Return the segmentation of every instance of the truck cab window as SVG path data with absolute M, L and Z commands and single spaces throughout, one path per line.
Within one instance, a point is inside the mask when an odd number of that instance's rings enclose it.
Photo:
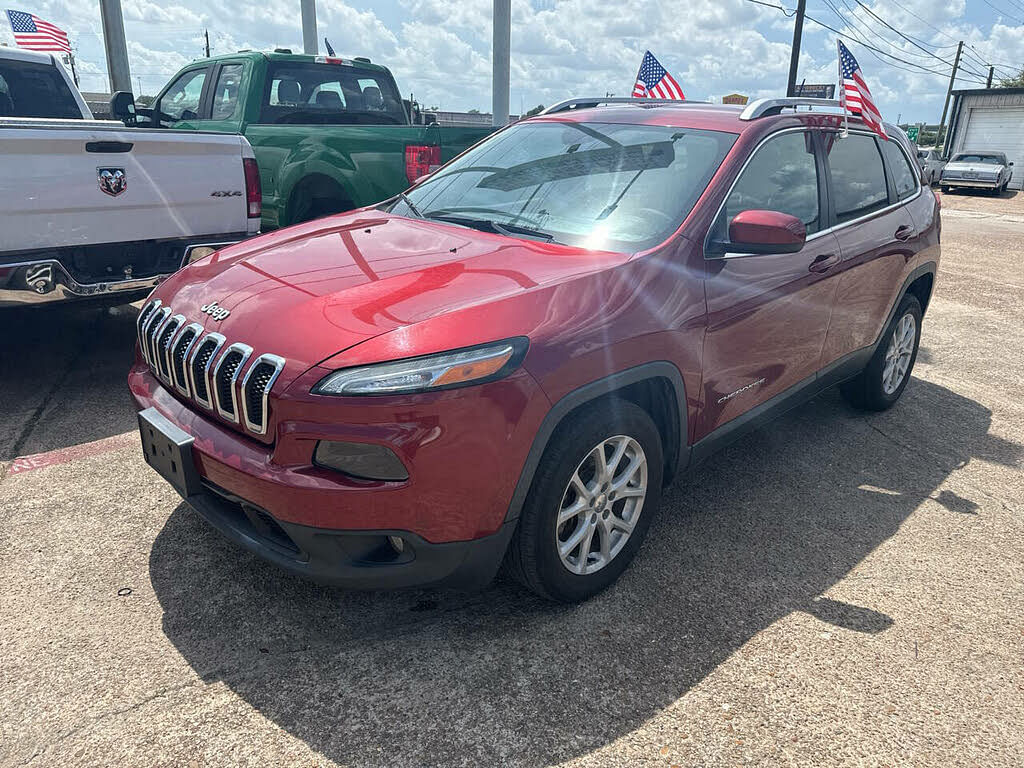
M 0 59 L 0 116 L 64 119 L 82 119 L 81 110 L 66 82 L 59 71 L 52 65 L 6 59 Z
M 239 91 L 243 68 L 243 64 L 227 64 L 221 66 L 213 94 L 211 118 L 215 120 L 224 120 L 239 119 L 238 111 L 239 101 Z
M 259 122 L 265 124 L 405 124 L 407 120 L 397 89 L 388 74 L 357 69 L 346 65 L 296 62 L 273 64 L 269 73 Z
M 205 68 L 186 71 L 166 89 L 160 99 L 159 108 L 163 115 L 164 120 L 176 121 L 197 119 L 201 97 L 208 70 Z

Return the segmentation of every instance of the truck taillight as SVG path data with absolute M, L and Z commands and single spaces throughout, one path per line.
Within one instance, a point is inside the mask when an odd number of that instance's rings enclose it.
M 258 166 L 255 158 L 243 158 L 247 207 L 247 212 L 248 218 L 260 218 L 262 214 L 262 197 Z
M 441 156 L 440 145 L 406 145 L 405 150 L 405 165 L 407 178 L 410 184 L 439 167 L 441 162 Z

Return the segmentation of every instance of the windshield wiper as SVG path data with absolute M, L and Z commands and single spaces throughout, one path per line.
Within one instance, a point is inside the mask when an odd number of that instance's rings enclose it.
M 402 201 L 417 218 L 425 218 L 415 204 L 414 205 L 405 192 L 398 192 L 397 198 Z
M 554 241 L 554 236 L 544 231 L 516 224 L 502 223 L 489 219 L 470 217 L 428 212 L 424 218 L 442 221 L 483 231 L 487 231 L 506 236 L 520 235 L 541 240 L 547 242 Z

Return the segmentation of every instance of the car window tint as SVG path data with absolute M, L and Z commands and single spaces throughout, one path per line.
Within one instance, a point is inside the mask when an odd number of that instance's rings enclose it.
M 203 87 L 207 74 L 207 69 L 196 69 L 182 74 L 165 92 L 160 101 L 160 111 L 173 121 L 196 119 L 198 115 L 199 105 Z
M 214 92 L 211 118 L 215 120 L 223 120 L 236 119 L 239 101 L 239 89 L 243 67 L 243 64 L 228 64 L 221 67 Z
M 855 134 L 842 138 L 830 133 L 826 145 L 832 180 L 832 185 L 837 221 L 843 223 L 888 206 L 888 193 L 881 154 L 873 137 Z
M 746 210 L 771 210 L 793 215 L 804 223 L 809 234 L 820 229 L 818 178 L 811 134 L 807 132 L 789 132 L 770 139 L 757 149 L 734 186 L 727 200 L 722 216 L 716 226 L 716 239 L 727 239 L 728 225 L 737 214 Z
M 260 118 L 262 124 L 401 124 L 407 121 L 401 99 L 392 79 L 385 72 L 373 72 L 346 65 L 309 63 L 276 63 L 271 65 Z
M 912 169 L 904 153 L 895 140 L 882 142 L 883 149 L 891 172 L 892 173 L 897 195 L 901 200 L 911 196 L 917 189 L 917 175 Z
M 48 118 L 82 119 L 81 110 L 65 80 L 53 65 L 0 59 L 0 116 Z

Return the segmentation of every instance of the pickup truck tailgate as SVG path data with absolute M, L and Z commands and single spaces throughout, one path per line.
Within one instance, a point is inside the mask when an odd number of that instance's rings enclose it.
M 0 252 L 224 234 L 256 231 L 247 216 L 243 155 L 252 157 L 245 138 L 232 134 L 191 133 L 129 128 L 110 121 L 0 120 L 0 220 Z

